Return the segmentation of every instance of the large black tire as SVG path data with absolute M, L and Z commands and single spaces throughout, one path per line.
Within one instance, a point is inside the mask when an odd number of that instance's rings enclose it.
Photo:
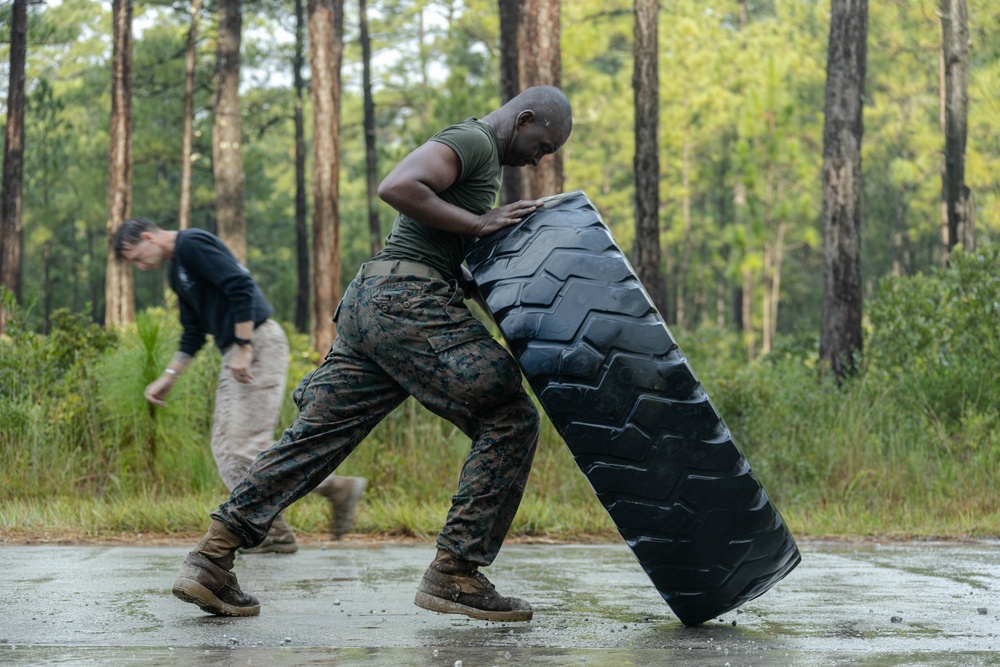
M 731 610 L 767 591 L 800 563 L 800 555 L 789 531 L 694 374 L 612 235 L 586 195 L 578 191 L 547 199 L 544 205 L 518 225 L 481 240 L 466 259 L 488 307 L 547 415 L 557 428 L 614 523 L 661 595 L 684 625 L 696 625 Z

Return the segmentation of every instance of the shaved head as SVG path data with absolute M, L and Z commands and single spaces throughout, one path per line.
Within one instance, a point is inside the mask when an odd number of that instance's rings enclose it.
M 535 86 L 524 90 L 505 104 L 482 119 L 494 129 L 501 149 L 501 163 L 506 166 L 520 167 L 529 165 L 536 166 L 544 156 L 555 152 L 567 141 L 572 129 L 572 110 L 567 96 L 558 88 L 551 86 Z
M 570 103 L 567 97 L 560 89 L 553 86 L 534 86 L 526 89 L 510 100 L 501 108 L 505 111 L 511 111 L 516 115 L 525 110 L 533 111 L 536 116 L 536 122 L 541 123 L 543 127 L 553 127 L 563 132 L 563 143 L 572 130 L 572 112 Z

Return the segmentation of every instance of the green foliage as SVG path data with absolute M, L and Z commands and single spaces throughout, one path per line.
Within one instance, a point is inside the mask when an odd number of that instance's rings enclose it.
M 164 408 L 157 408 L 145 400 L 143 393 L 146 386 L 158 377 L 176 348 L 179 329 L 175 317 L 160 309 L 140 313 L 121 346 L 100 360 L 99 371 L 103 381 L 97 398 L 107 417 L 104 426 L 103 452 L 115 471 L 113 480 L 116 486 L 129 485 L 130 492 L 152 485 L 176 483 L 172 475 L 193 475 L 196 488 L 204 488 L 208 482 L 203 475 L 207 468 L 201 450 L 210 424 L 205 418 L 191 419 L 192 410 L 197 415 L 197 406 L 211 405 L 214 386 L 205 384 L 200 359 L 188 369 L 182 381 L 178 381 Z M 188 485 L 185 480 L 179 486 L 186 489 Z
M 55 317 L 58 327 L 49 337 L 32 332 L 15 309 L 8 336 L 0 344 L 0 359 L 5 391 L 0 394 L 0 500 L 0 529 L 27 529 L 62 523 L 66 529 L 97 533 L 122 531 L 198 531 L 208 511 L 226 496 L 208 446 L 220 354 L 210 346 L 201 351 L 179 379 L 163 408 L 154 408 L 142 397 L 145 386 L 158 376 L 176 348 L 180 328 L 175 311 L 154 308 L 138 314 L 135 325 L 111 334 L 78 316 Z M 371 483 L 358 529 L 424 536 L 435 533 L 443 519 L 470 442 L 466 436 L 410 399 L 379 426 L 338 472 L 367 477 Z M 576 464 L 547 422 L 524 504 L 532 511 L 519 517 L 516 529 L 523 534 L 606 532 L 609 520 L 582 475 L 566 475 Z M 277 431 L 287 427 L 297 415 L 290 389 L 318 362 L 307 334 L 290 333 L 289 385 Z M 329 508 L 321 499 L 309 498 L 290 509 L 288 517 L 300 531 L 326 532 Z M 14 379 L 19 376 L 43 378 L 28 388 Z
M 948 270 L 933 270 L 940 261 L 940 150 L 937 47 L 941 28 L 932 3 L 873 3 L 870 10 L 863 158 L 864 264 L 868 326 L 863 375 L 839 388 L 825 385 L 814 370 L 822 288 L 819 175 L 829 4 L 812 0 L 765 0 L 746 2 L 747 21 L 741 24 L 735 4 L 680 0 L 660 8 L 660 130 L 662 239 L 671 303 L 684 298 L 687 317 L 677 339 L 769 489 L 801 526 L 872 530 L 872 526 L 955 520 L 966 530 L 997 534 L 996 506 L 997 430 L 996 250 L 956 256 Z M 0 352 L 0 498 L 70 497 L 79 501 L 81 522 L 95 531 L 146 524 L 171 529 L 201 528 L 204 513 L 181 511 L 183 497 L 202 508 L 223 494 L 208 446 L 219 352 L 205 348 L 175 387 L 166 408 L 152 409 L 141 392 L 174 350 L 178 328 L 160 272 L 134 275 L 139 318 L 135 327 L 112 333 L 101 328 L 106 252 L 110 5 L 92 0 L 64 0 L 30 7 L 23 219 L 25 234 L 24 307 L 4 306 L 12 314 Z M 380 177 L 445 123 L 489 111 L 497 103 L 498 28 L 497 3 L 485 1 L 380 0 L 369 4 Z M 562 5 L 562 81 L 576 111 L 573 135 L 563 151 L 567 189 L 585 189 L 627 253 L 633 240 L 632 4 L 623 0 L 582 0 Z M 245 16 L 242 96 L 248 263 L 283 322 L 291 319 L 295 299 L 294 176 L 289 13 L 270 6 Z M 136 6 L 133 103 L 134 213 L 172 227 L 179 193 L 183 52 L 188 16 L 180 6 Z M 371 502 L 359 525 L 427 535 L 439 521 L 467 443 L 448 426 L 407 403 L 380 426 L 344 467 L 373 479 Z M 966 177 L 975 197 L 978 238 L 995 241 L 1000 229 L 1000 5 L 991 0 L 970 0 L 969 130 Z M 340 197 L 341 288 L 370 254 L 356 7 L 346 5 Z M 557 436 L 547 428 L 517 530 L 608 525 Z M 215 62 L 212 6 L 208 6 L 197 50 L 193 226 L 211 229 L 214 215 L 211 157 L 211 77 Z M 753 310 L 747 331 L 760 328 L 766 252 L 774 250 L 780 227 L 786 233 L 777 340 L 769 358 L 746 366 L 745 342 L 731 325 L 730 302 L 747 272 Z M 305 335 L 293 334 L 289 389 L 317 362 Z M 306 498 L 290 515 L 321 531 L 325 506 Z M 384 237 L 394 212 L 376 200 Z M 108 493 L 118 509 L 88 504 L 90 498 Z M 296 417 L 290 399 L 283 408 L 279 429 Z M 143 512 L 146 500 L 178 518 Z M 313 129 L 306 94 L 306 144 Z M 906 278 L 882 279 L 895 265 Z
M 6 493 L 23 493 L 34 495 L 45 491 L 37 487 L 38 479 L 53 471 L 56 476 L 81 472 L 70 470 L 74 463 L 59 454 L 84 457 L 92 449 L 100 415 L 90 398 L 96 391 L 100 379 L 94 372 L 94 362 L 118 341 L 117 335 L 91 323 L 84 316 L 59 309 L 53 316 L 53 332 L 47 336 L 39 335 L 27 326 L 27 314 L 15 306 L 8 292 L 3 294 L 4 307 L 9 316 L 5 336 L 0 342 L 0 411 L 3 415 L 4 428 L 0 430 L 0 457 L 12 460 L 21 474 L 13 476 L 4 488 Z M 60 443 L 58 447 L 47 446 L 52 442 Z
M 822 125 L 829 4 L 812 0 L 767 0 L 746 3 L 746 23 L 741 23 L 735 3 L 681 1 L 662 6 L 659 13 L 661 224 L 670 308 L 683 299 L 686 328 L 733 320 L 726 304 L 750 272 L 751 330 L 762 328 L 765 253 L 774 251 L 781 228 L 784 244 L 778 332 L 818 327 L 822 269 L 820 243 Z M 68 0 L 29 8 L 24 198 L 25 260 L 24 297 L 34 329 L 49 330 L 51 311 L 64 307 L 102 321 L 107 211 L 109 5 L 92 0 Z M 927 3 L 874 3 L 870 9 L 864 144 L 864 281 L 870 292 L 895 263 L 905 275 L 929 269 L 940 261 L 940 135 L 938 112 L 938 16 Z M 403 156 L 449 122 L 490 111 L 496 104 L 499 33 L 497 4 L 487 1 L 380 0 L 369 4 L 379 179 Z M 562 5 L 562 83 L 573 103 L 576 119 L 572 138 L 563 150 L 566 189 L 583 189 L 591 196 L 626 253 L 634 242 L 632 3 L 582 0 Z M 292 319 L 297 288 L 294 221 L 294 101 L 290 62 L 292 20 L 286 3 L 245 12 L 241 93 L 248 262 L 283 321 Z M 135 7 L 133 108 L 134 212 L 171 228 L 175 221 L 179 189 L 183 56 L 189 18 L 185 7 L 155 3 Z M 970 0 L 969 130 L 966 177 L 976 201 L 979 238 L 994 239 L 1000 232 L 1000 113 L 1000 8 L 989 0 Z M 370 254 L 356 5 L 346 5 L 339 196 L 342 289 Z M 206 7 L 197 49 L 192 226 L 212 229 L 215 204 L 211 162 L 211 82 L 215 56 L 213 6 Z M 138 308 L 163 305 L 165 286 L 156 274 L 135 274 Z M 386 204 L 374 201 L 383 239 L 395 214 Z M 305 97 L 307 155 L 312 129 L 309 95 Z M 311 194 L 311 164 L 305 188 Z
M 1000 254 L 992 247 L 975 254 L 955 253 L 951 266 L 928 275 L 888 280 L 870 305 L 864 373 L 839 387 L 815 372 L 815 343 L 804 337 L 787 343 L 767 360 L 738 368 L 731 376 L 707 383 L 709 392 L 760 477 L 783 507 L 791 508 L 793 527 L 810 526 L 809 532 L 888 532 L 906 534 L 999 534 L 1000 501 L 987 490 L 1000 482 L 1000 422 L 996 410 L 996 397 L 1000 391 L 1000 337 L 996 325 L 1000 300 L 1000 279 L 996 276 Z
M 1000 535 L 1000 501 L 994 492 L 1000 473 L 1000 421 L 995 408 L 999 336 L 994 325 L 1000 294 L 996 272 L 998 252 L 986 248 L 978 255 L 957 255 L 950 269 L 892 282 L 872 301 L 864 373 L 838 386 L 816 373 L 816 339 L 806 334 L 784 337 L 771 356 L 749 365 L 741 360 L 739 337 L 721 328 L 681 334 L 679 342 L 752 466 L 795 532 L 919 536 Z M 219 354 L 213 349 L 203 349 L 178 382 L 165 408 L 151 411 L 141 392 L 175 348 L 180 326 L 173 311 L 153 310 L 143 313 L 134 326 L 110 336 L 84 322 L 58 319 L 60 329 L 47 337 L 13 325 L 0 345 L 5 390 L 0 395 L 0 529 L 29 531 L 54 528 L 102 534 L 130 531 L 198 532 L 204 528 L 207 513 L 226 496 L 208 447 Z M 439 529 L 470 443 L 463 434 L 410 399 L 383 421 L 340 468 L 340 474 L 365 476 L 372 482 L 356 525 L 359 531 L 429 537 Z M 550 422 L 543 418 L 543 430 L 524 502 L 513 526 L 514 535 L 579 538 L 614 535 L 612 524 Z M 287 517 L 299 531 L 326 534 L 330 512 L 323 499 L 307 497 L 289 509 Z M 291 333 L 289 391 L 318 362 L 306 335 Z M 278 426 L 286 427 L 297 415 L 289 397 Z M 29 386 L 12 378 L 49 377 Z
M 995 411 L 997 397 L 1000 393 L 1000 338 L 997 334 L 997 323 L 1000 319 L 1000 246 L 983 248 L 975 253 L 955 252 L 948 268 L 906 278 L 889 278 L 884 281 L 878 297 L 868 308 L 872 329 L 866 355 L 869 374 L 884 380 L 903 383 L 909 388 L 908 399 L 948 424 L 957 423 L 967 413 L 977 414 Z
M 116 334 L 92 323 L 85 316 L 62 309 L 55 312 L 52 318 L 53 330 L 49 336 L 39 335 L 27 325 L 27 312 L 17 306 L 9 292 L 3 290 L 1 296 L 8 317 L 6 337 L 0 349 L 0 376 L 4 381 L 0 385 L 0 395 L 13 400 L 36 400 L 40 397 L 57 399 L 68 398 L 77 388 L 74 383 L 86 375 L 90 362 L 117 342 Z

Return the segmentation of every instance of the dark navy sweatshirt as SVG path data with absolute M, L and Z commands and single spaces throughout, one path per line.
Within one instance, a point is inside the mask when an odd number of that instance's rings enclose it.
M 211 334 L 218 348 L 223 351 L 234 341 L 234 323 L 251 320 L 258 326 L 268 318 L 272 310 L 259 287 L 252 278 L 248 269 L 241 264 L 219 238 L 202 229 L 179 230 L 169 273 L 169 284 L 179 299 L 180 317 L 183 328 L 180 344 L 180 351 L 193 356 L 204 346 L 207 334 Z

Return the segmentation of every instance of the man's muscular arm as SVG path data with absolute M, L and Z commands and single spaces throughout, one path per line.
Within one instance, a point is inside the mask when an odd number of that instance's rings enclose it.
M 456 152 L 446 145 L 435 141 L 429 141 L 405 157 L 386 177 L 379 186 L 378 193 L 380 198 L 401 213 L 423 224 L 445 231 L 481 237 L 518 222 L 536 209 L 537 201 L 520 201 L 493 209 L 483 215 L 477 215 L 445 201 L 437 195 L 457 181 L 460 171 L 460 162 Z

